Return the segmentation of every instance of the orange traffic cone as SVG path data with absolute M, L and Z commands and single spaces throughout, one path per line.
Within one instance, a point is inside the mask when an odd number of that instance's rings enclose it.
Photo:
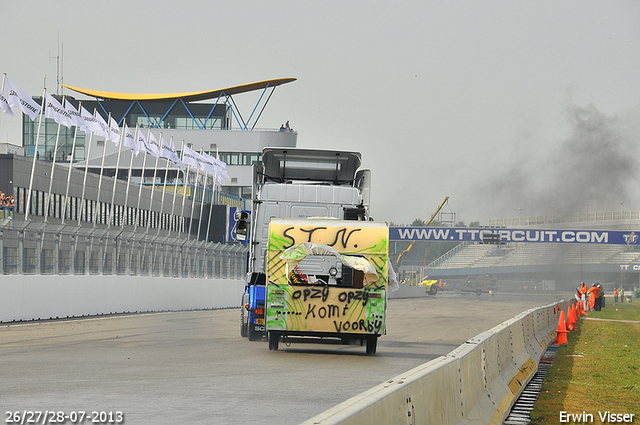
M 581 300 L 579 303 L 578 301 L 579 311 L 578 317 L 583 316 L 581 315 L 588 316 L 588 314 L 584 311 L 583 304 Z
M 574 305 L 572 304 L 569 308 L 567 316 L 567 330 L 571 331 L 575 329 L 576 320 L 575 309 Z
M 565 322 L 565 318 L 564 311 L 561 311 L 558 323 L 558 328 L 555 332 L 558 334 L 554 345 L 566 344 L 568 343 L 566 335 L 568 332 L 566 329 Z

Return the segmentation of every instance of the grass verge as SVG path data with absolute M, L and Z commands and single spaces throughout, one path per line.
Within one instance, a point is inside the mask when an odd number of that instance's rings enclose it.
M 634 414 L 632 423 L 640 424 L 640 300 L 634 299 L 633 303 L 612 303 L 612 298 L 608 298 L 605 308 L 599 312 L 589 312 L 588 318 L 581 319 L 576 329 L 568 334 L 568 344 L 561 346 L 547 374 L 540 394 L 531 414 L 531 424 L 586 423 L 613 423 L 606 420 L 602 422 L 599 413 Z M 581 422 L 561 421 L 561 411 L 570 414 L 591 414 L 592 418 L 587 415 Z

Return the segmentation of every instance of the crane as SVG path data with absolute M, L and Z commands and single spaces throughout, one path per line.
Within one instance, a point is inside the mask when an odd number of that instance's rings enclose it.
M 428 226 L 433 220 L 436 216 L 441 210 L 448 201 L 449 197 L 447 196 L 432 215 L 428 221 L 424 226 Z M 397 257 L 396 262 L 396 266 L 398 267 L 400 263 L 401 258 L 404 254 L 409 252 L 415 243 L 417 241 L 412 241 L 408 247 Z

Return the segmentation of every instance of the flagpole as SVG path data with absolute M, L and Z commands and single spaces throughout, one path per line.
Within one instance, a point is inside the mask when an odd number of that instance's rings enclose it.
M 69 170 L 67 173 L 67 187 L 64 192 L 64 206 L 62 210 L 62 223 L 63 225 L 67 214 L 67 206 L 69 203 L 69 184 L 71 181 L 71 169 L 73 165 L 73 159 L 76 153 L 76 138 L 78 135 L 78 126 L 76 125 L 76 129 L 73 134 L 73 142 L 71 145 L 71 159 L 69 162 Z M 78 101 L 78 111 L 82 106 L 82 101 Z M 69 219 L 71 219 L 71 214 L 69 214 Z M 66 103 L 66 97 L 65 100 Z
M 142 188 L 144 181 L 144 173 L 146 166 L 146 162 L 148 154 L 148 153 L 145 146 L 145 156 L 143 160 L 143 165 L 141 173 L 141 180 L 139 188 L 137 207 L 136 214 L 136 221 L 134 225 L 134 233 L 137 228 L 138 226 L 139 217 L 141 216 L 140 211 L 140 205 Z M 151 129 L 149 128 L 147 139 L 148 141 L 151 130 Z
M 127 205 L 130 187 L 130 185 L 134 155 L 133 149 L 130 149 L 130 156 L 131 154 L 129 169 L 128 168 L 127 184 L 125 197 L 124 206 L 123 219 L 125 216 L 128 221 L 130 218 L 130 214 L 127 213 Z M 136 127 L 134 135 L 134 140 L 137 143 L 139 125 L 140 124 L 136 123 Z M 121 226 L 122 230 L 124 228 L 125 220 L 124 219 Z
M 156 156 L 155 159 L 154 171 L 153 175 L 152 182 L 150 197 L 149 210 L 148 219 L 146 225 L 145 235 L 148 235 L 153 215 L 152 206 L 153 208 L 153 201 L 155 190 L 155 181 L 156 177 L 158 160 L 158 156 Z M 153 251 L 152 251 L 150 260 L 149 262 L 150 274 L 152 274 L 153 264 Z M 147 244 L 143 246 L 142 256 L 142 260 L 144 261 L 146 248 Z M 151 145 L 151 137 L 152 135 L 150 126 L 148 141 L 150 147 Z M 160 148 L 158 151 L 158 155 L 160 154 Z M 162 131 L 159 136 L 162 137 Z
M 93 130 L 91 130 L 89 138 L 89 142 L 87 150 L 85 157 L 85 167 L 83 179 L 81 200 L 80 205 L 80 214 L 78 214 L 78 226 L 82 225 L 81 224 L 82 214 L 85 210 L 85 222 L 89 222 L 88 218 L 89 212 L 88 204 L 85 209 L 85 193 L 87 176 L 88 172 L 90 155 L 93 135 Z M 86 131 L 85 136 L 86 138 Z M 85 145 L 86 148 L 86 142 Z
M 188 239 L 190 240 L 190 236 L 192 225 L 193 215 L 195 207 L 195 203 L 196 199 L 198 186 L 199 182 L 199 175 L 200 167 L 198 167 L 196 173 L 195 185 L 194 194 L 192 199 L 192 203 L 190 216 L 189 229 L 189 235 Z
M 175 206 L 175 201 L 177 193 L 177 188 L 179 172 L 178 172 L 176 176 L 176 182 L 174 188 L 172 200 L 172 206 L 171 213 L 169 230 L 171 235 L 171 233 L 173 226 L 173 217 Z M 183 160 L 184 156 L 184 139 L 181 154 L 181 161 Z M 182 164 L 183 168 L 178 171 L 182 171 L 183 175 L 183 180 L 185 172 L 184 169 L 184 164 Z M 174 148 L 173 141 L 171 143 L 171 148 L 173 152 Z M 173 140 L 173 136 L 172 137 L 171 141 L 172 140 Z
M 180 238 L 182 230 L 184 219 L 184 203 L 186 196 L 186 187 L 188 178 L 188 174 L 190 170 L 191 166 L 189 164 L 186 171 L 187 172 L 183 171 L 183 196 L 181 200 L 181 221 L 180 219 L 178 238 Z M 185 152 L 184 145 L 184 139 L 182 142 L 182 159 L 184 159 L 184 150 Z
M 43 90 L 42 101 L 42 105 L 41 107 L 39 121 L 37 135 L 34 150 L 32 168 L 30 178 L 29 188 L 27 196 L 27 206 L 25 210 L 25 221 L 28 222 L 29 220 L 29 212 L 31 208 L 31 200 L 35 170 L 36 162 L 36 158 L 38 154 L 38 145 L 40 134 L 41 128 L 42 116 L 44 113 L 44 105 L 46 94 L 46 86 Z M 36 209 L 36 215 L 37 213 L 37 206 Z
M 106 154 L 107 142 L 108 136 L 104 138 L 105 140 L 102 157 L 98 186 L 96 205 L 93 216 L 93 226 L 95 227 L 97 224 L 97 220 L 98 210 L 100 210 L 100 201 L 99 203 L 103 175 L 105 158 Z M 111 111 L 108 115 L 107 125 L 108 127 L 111 119 Z M 109 136 L 109 131 L 107 131 L 107 135 Z
M 213 200 L 215 194 L 216 196 L 216 189 L 218 186 L 218 178 L 223 179 L 218 174 L 214 174 L 214 179 L 212 193 L 212 199 L 210 203 L 210 206 L 209 217 L 207 225 L 206 242 L 209 242 L 209 233 L 210 229 L 212 212 L 214 203 Z M 219 155 L 216 146 L 216 156 L 219 161 Z M 217 167 L 216 170 L 218 169 Z
M 3 113 L 1 118 L 0 119 L 0 142 L 2 139 L 2 135 L 4 131 L 5 114 Z M 5 83 L 7 75 L 6 73 L 3 73 L 3 76 L 0 90 L 0 94 L 4 95 Z
M 166 161 L 165 172 L 164 177 L 163 190 L 161 198 L 161 210 L 160 215 L 162 221 L 162 209 L 164 205 L 164 202 L 166 190 L 166 186 L 168 174 L 169 165 L 170 159 L 165 157 Z M 160 233 L 161 225 L 158 226 L 157 235 L 161 234 Z M 169 144 L 169 148 L 171 147 L 172 139 L 173 141 L 173 136 L 171 136 Z M 161 146 L 163 140 L 161 136 L 161 138 L 160 142 Z M 169 232 L 170 230 L 170 224 L 169 226 Z M 161 152 L 162 150 L 162 145 L 161 147 Z
M 205 172 L 203 188 L 203 193 L 201 202 L 201 206 L 199 218 L 198 229 L 196 237 L 196 241 L 197 239 L 198 241 L 201 228 L 202 216 L 203 211 L 207 185 L 208 181 L 208 173 Z M 203 152 L 203 147 L 201 147 L 201 155 Z
M 155 182 L 157 174 L 157 168 L 159 156 L 155 158 L 154 172 L 153 175 L 152 188 L 150 196 L 150 205 L 149 209 L 150 213 L 150 218 L 147 222 L 146 230 L 145 233 L 149 232 L 152 214 L 153 198 L 154 198 L 155 188 Z M 163 132 L 160 132 L 160 142 L 161 144 L 162 136 Z M 161 147 L 158 152 L 158 156 L 160 153 Z M 160 208 L 161 212 L 162 208 Z
M 47 222 L 51 197 L 52 188 L 56 162 L 57 158 L 57 152 L 59 140 L 61 125 L 59 122 L 58 125 L 56 137 L 56 141 L 54 147 L 54 151 L 52 164 L 51 168 L 49 189 L 45 203 L 44 220 L 45 224 Z M 66 98 L 63 96 L 63 104 Z
M 213 199 L 215 193 L 215 189 L 217 181 L 217 175 L 214 175 L 214 180 L 211 198 L 209 216 L 207 226 L 206 236 L 205 241 L 209 243 L 209 235 L 213 205 L 214 204 Z
M 120 142 L 117 159 L 114 177 L 113 184 L 111 204 L 110 205 L 108 219 L 108 228 L 112 227 L 111 226 L 111 222 L 113 218 L 113 213 L 115 197 L 119 167 L 121 157 L 122 147 L 124 143 L 124 126 L 121 131 L 119 144 Z M 115 219 L 114 221 L 114 227 L 115 225 Z M 110 126 L 110 121 L 109 124 Z

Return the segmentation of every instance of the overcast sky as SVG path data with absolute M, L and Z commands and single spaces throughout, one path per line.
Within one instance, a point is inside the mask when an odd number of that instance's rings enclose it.
M 273 78 L 295 77 L 297 81 L 277 88 L 257 127 L 276 128 L 288 119 L 298 133 L 298 147 L 358 150 L 373 176 L 372 215 L 377 219 L 406 225 L 416 218 L 428 219 L 446 195 L 458 221 L 486 223 L 489 218 L 541 214 L 639 209 L 640 69 L 640 2 L 634 1 L 328 1 L 136 1 L 0 0 L 0 68 L 16 86 L 35 96 L 41 95 L 45 77 L 49 91 L 55 91 L 57 42 L 63 43 L 63 75 L 65 84 L 108 91 L 150 93 L 217 89 Z M 0 141 L 20 142 L 20 119 L 6 116 Z M 245 94 L 235 98 L 241 108 L 251 108 L 255 99 Z

